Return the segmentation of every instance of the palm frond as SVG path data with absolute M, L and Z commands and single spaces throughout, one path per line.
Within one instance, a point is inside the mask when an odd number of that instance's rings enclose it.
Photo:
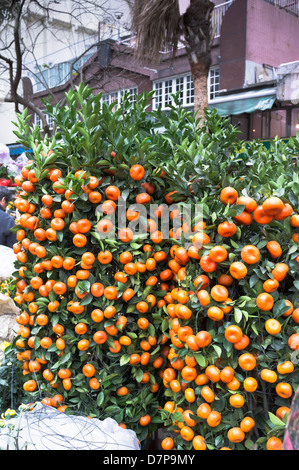
M 158 62 L 160 57 L 160 52 L 164 50 L 173 50 L 174 55 L 176 51 L 179 37 L 179 28 L 180 16 L 178 0 L 135 0 L 132 15 L 132 30 L 136 36 L 135 56 L 137 60 L 141 61 Z

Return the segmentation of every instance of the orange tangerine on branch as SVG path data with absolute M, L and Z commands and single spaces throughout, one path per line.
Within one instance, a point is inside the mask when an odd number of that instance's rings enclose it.
M 221 190 L 221 191 L 219 199 L 224 204 L 229 204 L 231 205 L 237 201 L 238 197 L 238 193 L 236 189 L 232 187 L 226 187 Z
M 232 263 L 229 269 L 231 276 L 235 279 L 240 280 L 246 277 L 247 273 L 247 268 L 244 263 L 243 263 L 239 261 L 236 261 Z
M 279 215 L 282 210 L 284 206 L 284 204 L 282 200 L 277 197 L 273 196 L 274 197 L 267 198 L 262 205 L 263 209 L 266 214 L 271 216 L 275 216 Z

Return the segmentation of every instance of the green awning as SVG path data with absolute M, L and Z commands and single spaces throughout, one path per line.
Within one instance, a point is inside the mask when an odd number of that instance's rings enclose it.
M 252 113 L 256 111 L 263 111 L 269 109 L 271 109 L 276 99 L 276 89 L 270 88 L 272 89 L 267 88 L 262 90 L 252 91 L 225 96 L 218 98 L 216 98 L 209 103 L 209 107 L 216 109 L 218 113 L 222 116 L 237 115 L 245 113 Z

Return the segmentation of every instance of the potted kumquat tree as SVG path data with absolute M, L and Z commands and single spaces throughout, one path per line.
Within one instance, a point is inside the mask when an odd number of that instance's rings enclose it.
M 39 400 L 66 413 L 79 412 L 94 417 L 113 417 L 120 424 L 136 431 L 142 445 L 150 434 L 163 426 L 167 435 L 160 444 L 164 450 L 280 449 L 292 397 L 298 386 L 299 312 L 299 178 L 296 163 L 299 141 L 293 138 L 287 145 L 275 138 L 269 151 L 256 141 L 245 145 L 237 139 L 238 131 L 212 110 L 206 111 L 206 121 L 199 127 L 195 116 L 174 102 L 168 115 L 147 109 L 151 94 L 144 94 L 133 104 L 126 97 L 118 108 L 101 103 L 101 97 L 83 84 L 67 93 L 65 106 L 45 105 L 57 128 L 54 137 L 42 136 L 38 127 L 30 127 L 30 115 L 18 116 L 18 137 L 21 143 L 32 150 L 32 159 L 16 180 L 18 191 L 15 203 L 19 216 L 16 227 L 16 303 L 20 306 L 19 330 L 12 346 L 23 374 L 23 389 L 29 401 Z

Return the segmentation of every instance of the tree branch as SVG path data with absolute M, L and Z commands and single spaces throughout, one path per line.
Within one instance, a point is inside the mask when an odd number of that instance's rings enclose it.
M 14 88 L 17 93 L 17 91 L 22 75 L 22 54 L 20 42 L 20 20 L 24 5 L 26 1 L 27 0 L 23 0 L 20 6 L 20 8 L 18 14 L 15 19 L 14 30 L 14 40 L 16 56 L 16 71 L 14 79 Z
M 16 91 L 14 83 L 13 68 L 13 61 L 10 59 L 0 54 L 0 60 L 2 60 L 8 64 L 9 72 L 10 92 L 11 98 L 5 98 L 4 101 L 14 102 L 15 104 L 15 111 L 18 112 L 19 112 L 18 105 L 18 103 L 16 99 Z

